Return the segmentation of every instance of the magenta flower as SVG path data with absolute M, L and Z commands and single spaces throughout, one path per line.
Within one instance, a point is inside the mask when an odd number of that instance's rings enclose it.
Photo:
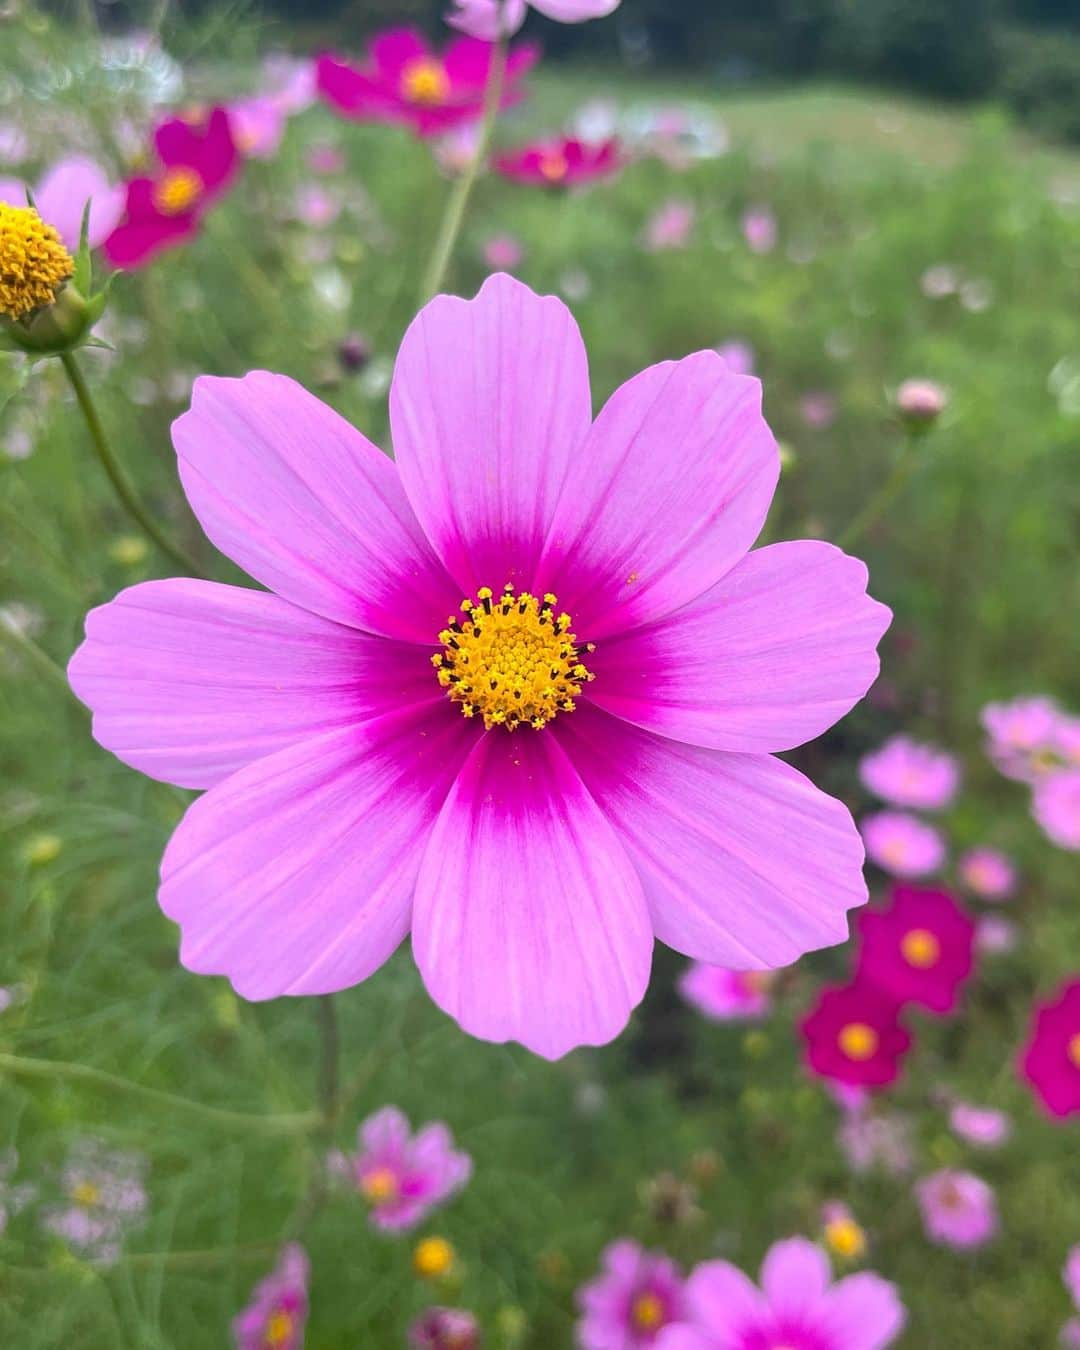
M 72 156 L 56 163 L 38 182 L 32 190 L 37 210 L 42 219 L 56 229 L 68 251 L 75 254 L 80 244 L 82 218 L 86 203 L 91 204 L 87 242 L 92 249 L 100 246 L 112 231 L 123 213 L 126 193 L 123 186 L 111 184 L 103 169 L 87 157 Z M 19 178 L 0 178 L 0 201 L 15 206 L 25 206 L 27 202 L 26 184 Z
M 943 1169 L 917 1182 L 915 1190 L 926 1234 L 930 1241 L 959 1250 L 973 1249 L 984 1245 L 996 1235 L 999 1225 L 996 1201 L 993 1190 L 987 1183 L 969 1172 Z
M 859 764 L 859 776 L 865 786 L 883 800 L 898 806 L 927 810 L 938 810 L 948 805 L 954 797 L 959 781 L 959 768 L 955 757 L 930 745 L 920 743 L 900 734 L 891 738 L 876 751 L 864 757 Z
M 296 1243 L 289 1243 L 282 1251 L 274 1271 L 256 1286 L 248 1305 L 232 1322 L 232 1333 L 235 1350 L 302 1350 L 309 1307 L 308 1294 L 309 1262 L 303 1247 Z
M 645 227 L 643 242 L 645 249 L 650 252 L 682 249 L 687 246 L 695 225 L 697 213 L 692 202 L 673 198 L 660 207 L 650 218 Z
M 65 1203 L 44 1212 L 42 1225 L 85 1259 L 104 1264 L 114 1263 L 121 1253 L 123 1238 L 143 1217 L 148 1204 L 145 1182 L 146 1163 L 142 1155 L 111 1149 L 96 1139 L 82 1138 L 73 1144 L 59 1179 Z
M 442 1122 L 429 1123 L 412 1135 L 407 1117 L 395 1107 L 385 1107 L 363 1122 L 358 1131 L 358 1153 L 345 1161 L 358 1190 L 371 1207 L 371 1224 L 384 1231 L 403 1231 L 414 1227 L 467 1183 L 473 1167 L 468 1155 L 454 1149 L 451 1133 Z
M 778 230 L 776 218 L 771 209 L 765 206 L 757 206 L 749 209 L 743 216 L 741 224 L 744 238 L 751 251 L 757 254 L 765 254 L 775 250 L 778 238 Z
M 1002 852 L 986 847 L 976 847 L 963 854 L 958 862 L 958 873 L 963 884 L 981 899 L 989 901 L 1000 901 L 1008 899 L 1014 893 L 1017 878 L 1015 866 L 1009 857 Z
M 800 1024 L 807 1065 L 816 1075 L 844 1083 L 875 1089 L 888 1086 L 898 1078 L 902 1060 L 911 1047 L 911 1036 L 899 1021 L 896 1003 L 863 983 L 823 990 L 816 1005 Z
M 366 64 L 358 67 L 326 54 L 317 60 L 316 75 L 319 92 L 339 113 L 353 120 L 385 122 L 408 126 L 420 137 L 437 135 L 480 117 L 494 46 L 467 36 L 450 42 L 442 56 L 432 50 L 420 32 L 411 28 L 395 28 L 381 33 L 370 42 Z M 504 80 L 503 106 L 508 106 L 520 97 L 519 82 L 538 60 L 539 50 L 533 43 L 521 43 L 509 52 Z
M 105 241 L 105 253 L 112 265 L 132 269 L 149 262 L 162 251 L 190 239 L 196 234 L 207 211 L 231 184 L 239 166 L 239 157 L 233 139 L 226 110 L 215 107 L 204 120 L 195 124 L 178 117 L 159 124 L 154 137 L 158 165 L 153 177 L 137 177 L 128 182 L 124 217 Z
M 613 137 L 599 143 L 586 143 L 575 138 L 561 137 L 534 143 L 515 151 L 497 156 L 494 161 L 494 168 L 502 177 L 524 184 L 555 188 L 569 187 L 610 177 L 622 166 L 619 141 Z
M 1010 1117 L 1004 1112 L 992 1108 L 976 1106 L 959 1100 L 953 1104 L 949 1113 L 949 1126 L 958 1137 L 977 1147 L 984 1148 L 996 1148 L 1005 1143 L 1011 1135 L 1012 1125 Z
M 756 1019 L 766 1016 L 771 1006 L 770 992 L 773 976 L 769 971 L 735 971 L 695 961 L 683 974 L 677 984 L 683 997 L 711 1020 L 719 1021 Z
M 160 905 L 182 927 L 181 962 L 196 973 L 226 974 L 244 998 L 323 993 L 363 981 L 412 933 L 413 953 L 432 998 L 471 1034 L 498 1041 L 515 1039 L 549 1058 L 617 1036 L 647 987 L 654 935 L 688 956 L 731 968 L 775 968 L 847 937 L 846 911 L 866 901 L 861 845 L 848 811 L 772 754 L 818 735 L 859 700 L 877 673 L 876 647 L 890 613 L 866 595 L 866 567 L 822 541 L 788 542 L 746 553 L 763 524 L 779 473 L 775 444 L 761 416 L 758 381 L 732 375 L 713 351 L 651 368 L 621 387 L 593 424 L 586 355 L 575 323 L 562 303 L 497 274 L 472 302 L 441 296 L 412 323 L 398 356 L 390 402 L 397 464 L 290 379 L 258 371 L 241 380 L 201 378 L 174 434 L 185 492 L 213 542 L 277 594 L 183 579 L 142 583 L 88 616 L 88 636 L 69 666 L 73 688 L 95 712 L 95 737 L 126 762 L 164 781 L 210 790 L 189 808 L 163 858 Z
M 760 1289 L 741 1270 L 725 1261 L 710 1261 L 696 1268 L 687 1281 L 685 1294 L 688 1311 L 686 1321 L 666 1329 L 656 1343 L 656 1350 L 883 1350 L 902 1332 L 906 1316 L 895 1286 L 869 1272 L 857 1273 L 832 1284 L 828 1258 L 815 1244 L 801 1237 L 775 1243 L 766 1254 L 760 1271 Z
M 945 860 L 945 844 L 941 835 L 934 827 L 912 815 L 896 811 L 882 811 L 863 818 L 860 829 L 868 858 L 883 870 L 895 876 L 906 878 L 923 877 L 940 869 Z
M 622 0 L 450 0 L 454 7 L 446 16 L 446 23 L 476 39 L 493 42 L 500 36 L 510 36 L 517 32 L 525 21 L 529 4 L 546 17 L 563 23 L 576 23 L 609 15 L 617 8 Z
M 1040 696 L 1017 698 L 1009 703 L 992 703 L 983 708 L 980 717 L 988 738 L 987 752 L 999 771 L 1011 778 L 1033 783 L 1050 772 L 1067 764 L 1066 753 L 1070 739 L 1069 725 L 1074 719 L 1068 718 L 1051 699 Z
M 1049 840 L 1060 848 L 1072 851 L 1080 850 L 1080 769 L 1053 772 L 1035 784 L 1032 801 L 1032 815 Z
M 465 1310 L 443 1307 L 433 1307 L 424 1312 L 411 1323 L 408 1332 L 408 1344 L 411 1350 L 475 1350 L 481 1343 L 478 1323 L 473 1315 Z
M 912 1001 L 940 1015 L 954 1011 L 961 987 L 972 973 L 975 924 L 947 892 L 898 885 L 887 910 L 863 910 L 859 919 L 860 944 L 858 970 L 859 978 L 878 988 L 899 1006 Z
M 1053 1000 L 1036 1005 L 1031 1033 L 1021 1059 L 1022 1073 L 1047 1111 L 1055 1117 L 1064 1118 L 1080 1112 L 1080 976 L 1066 981 Z
M 578 1291 L 577 1299 L 582 1315 L 577 1327 L 577 1344 L 584 1350 L 641 1350 L 654 1346 L 663 1328 L 683 1317 L 683 1280 L 674 1262 L 661 1253 L 647 1252 L 632 1240 L 624 1239 L 609 1245 L 601 1255 L 602 1273 Z

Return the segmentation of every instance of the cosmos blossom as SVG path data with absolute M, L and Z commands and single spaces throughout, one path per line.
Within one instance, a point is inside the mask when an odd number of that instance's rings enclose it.
M 832 1284 L 828 1259 L 817 1245 L 801 1237 L 777 1242 L 768 1250 L 761 1268 L 759 1288 L 741 1270 L 726 1261 L 709 1261 L 691 1272 L 684 1294 L 689 1313 L 685 1322 L 666 1328 L 657 1341 L 655 1350 L 884 1350 L 902 1332 L 906 1316 L 895 1286 L 870 1272 L 857 1273 Z
M 577 1330 L 577 1344 L 584 1350 L 642 1350 L 654 1346 L 662 1329 L 683 1316 L 683 1280 L 674 1262 L 664 1254 L 646 1251 L 629 1239 L 613 1243 L 602 1252 L 602 1273 L 579 1290 L 577 1298 L 582 1314 Z
M 1080 850 L 1080 768 L 1051 773 L 1035 785 L 1032 801 L 1032 814 L 1048 839 L 1060 848 L 1072 851 Z
M 945 861 L 945 843 L 940 833 L 931 825 L 908 813 L 896 811 L 882 811 L 863 818 L 860 827 L 868 858 L 883 870 L 895 876 L 906 878 L 923 877 L 939 870 Z
M 619 141 L 613 137 L 598 143 L 587 143 L 575 138 L 559 137 L 534 143 L 496 157 L 494 163 L 495 171 L 507 179 L 524 184 L 553 188 L 570 187 L 612 176 L 621 166 Z
M 472 1035 L 520 1042 L 549 1058 L 617 1036 L 647 986 L 654 936 L 692 958 L 735 969 L 776 968 L 848 937 L 847 910 L 866 901 L 861 844 L 848 811 L 772 754 L 819 735 L 861 697 L 878 672 L 876 649 L 890 612 L 867 596 L 865 565 L 818 540 L 775 544 L 750 553 L 775 489 L 779 462 L 755 380 L 733 375 L 713 351 L 650 368 L 619 389 L 593 423 L 585 347 L 566 306 L 496 274 L 472 302 L 440 296 L 413 321 L 398 355 L 390 401 L 396 463 L 290 379 L 266 373 L 196 381 L 192 408 L 173 427 L 183 487 L 211 540 L 275 594 L 182 578 L 141 584 L 94 612 L 69 672 L 74 690 L 95 711 L 95 737 L 125 761 L 160 779 L 209 791 L 189 808 L 163 858 L 160 905 L 182 927 L 181 962 L 197 973 L 226 974 L 248 999 L 328 992 L 366 979 L 412 931 L 413 953 L 431 996 Z
M 479 1326 L 474 1315 L 466 1310 L 439 1306 L 430 1308 L 419 1315 L 411 1324 L 408 1331 L 408 1350 L 475 1350 L 481 1343 Z
M 79 249 L 84 208 L 90 203 L 88 243 L 92 249 L 100 246 L 112 231 L 123 214 L 126 194 L 123 185 L 113 185 L 101 167 L 87 157 L 73 156 L 59 161 L 43 175 L 32 189 L 36 208 L 42 219 L 55 228 L 68 251 L 74 254 Z M 27 205 L 26 184 L 19 178 L 0 178 L 0 201 L 20 207 Z
M 280 145 L 288 118 L 288 110 L 282 101 L 271 95 L 258 95 L 238 100 L 227 107 L 233 137 L 238 151 L 247 158 L 270 159 L 275 155 Z
M 1015 865 L 1006 854 L 988 847 L 978 847 L 967 851 L 958 861 L 957 868 L 961 883 L 981 899 L 989 901 L 1002 901 L 1008 899 L 1015 889 L 1017 877 Z
M 442 1122 L 429 1123 L 413 1134 L 407 1118 L 396 1107 L 385 1107 L 364 1121 L 358 1130 L 358 1153 L 344 1161 L 349 1176 L 371 1208 L 371 1223 L 383 1231 L 403 1231 L 414 1227 L 467 1183 L 473 1169 L 470 1157 L 454 1148 L 451 1133 Z
M 751 251 L 757 254 L 767 254 L 775 249 L 778 239 L 778 227 L 776 217 L 768 206 L 756 206 L 748 209 L 742 217 L 741 226 L 744 238 Z
M 289 1243 L 283 1250 L 276 1267 L 254 1290 L 249 1305 L 233 1320 L 232 1331 L 235 1350 L 302 1350 L 309 1307 L 308 1296 L 309 1262 L 303 1247 L 296 1243 Z
M 770 989 L 774 979 L 773 973 L 766 971 L 735 971 L 694 961 L 681 977 L 678 986 L 683 997 L 711 1020 L 719 1021 L 757 1019 L 766 1015 L 771 1007 Z
M 911 1001 L 941 1015 L 954 1011 L 961 988 L 972 972 L 975 924 L 947 892 L 898 885 L 886 910 L 862 910 L 858 924 L 860 939 L 858 977 L 879 989 L 900 1006 Z
M 938 810 L 948 805 L 954 797 L 959 781 L 959 768 L 955 757 L 930 745 L 917 742 L 902 734 L 891 738 L 876 751 L 864 757 L 859 763 L 859 776 L 865 786 L 883 800 L 898 806 L 926 810 Z
M 643 245 L 649 253 L 686 248 L 693 231 L 697 215 L 696 209 L 692 202 L 681 199 L 672 199 L 665 203 L 651 216 L 646 225 L 643 238 Z
M 108 1147 L 97 1139 L 87 1137 L 76 1140 L 70 1150 L 59 1180 L 65 1202 L 46 1211 L 42 1220 L 45 1228 L 63 1240 L 81 1257 L 110 1265 L 120 1257 L 124 1237 L 142 1218 L 149 1204 L 145 1183 L 146 1160 L 141 1155 Z
M 153 137 L 158 164 L 152 176 L 137 177 L 128 182 L 124 216 L 104 243 L 105 254 L 113 265 L 130 269 L 146 264 L 162 251 L 187 240 L 196 234 L 206 213 L 232 183 L 240 163 L 226 110 L 219 106 L 196 122 L 174 117 L 158 126 Z
M 1053 700 L 1044 696 L 1024 696 L 1011 701 L 987 704 L 982 710 L 980 718 L 987 736 L 987 753 L 1000 772 L 1009 777 L 1034 784 L 1050 772 L 1067 766 L 1070 760 L 1080 766 L 1080 733 L 1077 726 L 1078 719 L 1065 714 Z
M 511 272 L 521 265 L 525 256 L 524 246 L 515 235 L 501 234 L 489 238 L 484 245 L 483 254 L 485 263 L 493 270 Z
M 894 1082 L 899 1075 L 901 1062 L 911 1047 L 911 1036 L 900 1022 L 895 1002 L 868 985 L 855 984 L 823 990 L 815 1006 L 801 1024 L 807 1065 L 813 1073 L 825 1078 L 870 1089 L 883 1088 Z
M 1043 1105 L 1052 1116 L 1064 1118 L 1080 1112 L 1080 975 L 1067 981 L 1053 999 L 1036 1006 L 1031 1032 L 1021 1059 L 1021 1071 Z
M 1012 1121 L 1006 1113 L 993 1108 L 977 1106 L 966 1102 L 958 1101 L 951 1106 L 949 1113 L 949 1125 L 953 1132 L 960 1138 L 977 1147 L 984 1148 L 995 1148 L 1006 1142 L 1012 1133 Z
M 926 1235 L 933 1242 L 960 1250 L 967 1250 L 983 1246 L 997 1234 L 999 1223 L 995 1194 L 986 1182 L 969 1172 L 943 1169 L 920 1180 L 915 1189 Z
M 316 69 L 317 86 L 324 99 L 342 115 L 353 120 L 385 122 L 408 126 L 420 137 L 438 135 L 480 117 L 494 50 L 493 44 L 465 36 L 452 41 L 441 55 L 432 49 L 418 30 L 403 27 L 385 31 L 371 40 L 365 65 L 355 66 L 328 54 L 318 58 Z M 509 51 L 504 79 L 503 106 L 508 106 L 520 98 L 519 82 L 538 60 L 540 50 L 532 43 L 520 43 Z
M 576 23 L 609 15 L 617 8 L 622 0 L 451 0 L 454 7 L 446 16 L 446 23 L 475 38 L 491 42 L 501 36 L 510 36 L 517 32 L 524 22 L 530 5 L 546 17 L 563 23 Z

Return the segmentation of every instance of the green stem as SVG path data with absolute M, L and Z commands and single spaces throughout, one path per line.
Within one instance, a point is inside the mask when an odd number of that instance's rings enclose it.
M 835 541 L 839 548 L 848 551 L 883 516 L 902 492 L 920 460 L 917 450 L 918 439 L 908 434 L 904 447 L 883 484 Z
M 501 101 L 507 62 L 508 44 L 504 35 L 496 43 L 486 83 L 482 126 L 475 154 L 453 187 L 420 292 L 420 305 L 427 303 L 441 290 L 466 214 L 472 193 L 488 155 Z
M 4 616 L 0 615 L 0 637 L 44 678 L 63 690 L 66 694 L 74 698 L 64 670 L 29 636 L 21 632 Z
M 323 1126 L 323 1117 L 317 1112 L 265 1115 L 233 1111 L 208 1105 L 174 1094 L 151 1088 L 86 1065 L 70 1062 L 41 1060 L 0 1053 L 0 1074 L 5 1073 L 18 1077 L 44 1079 L 60 1079 L 127 1094 L 171 1109 L 184 1111 L 227 1128 L 275 1134 L 302 1134 L 311 1132 Z
M 60 353 L 60 360 L 70 381 L 86 423 L 96 453 L 120 501 L 130 515 L 159 549 L 181 566 L 190 576 L 201 577 L 206 576 L 196 563 L 166 537 L 141 505 L 124 470 L 111 449 L 89 388 L 72 352 Z

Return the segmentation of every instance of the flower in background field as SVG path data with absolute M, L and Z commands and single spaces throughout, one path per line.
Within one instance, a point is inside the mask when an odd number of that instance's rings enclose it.
M 65 1203 L 46 1211 L 42 1220 L 44 1227 L 62 1240 L 79 1255 L 91 1261 L 110 1264 L 119 1257 L 124 1236 L 144 1215 L 148 1202 L 144 1183 L 146 1163 L 142 1155 L 110 1149 L 97 1139 L 85 1138 L 77 1141 L 71 1148 L 60 1178 Z
M 757 254 L 767 254 L 775 249 L 778 238 L 778 228 L 776 218 L 769 207 L 757 206 L 748 210 L 742 217 L 741 226 L 744 239 L 751 251 Z
M 876 990 L 860 984 L 823 989 L 816 1005 L 801 1023 L 806 1062 L 813 1072 L 822 1077 L 867 1088 L 882 1088 L 894 1082 L 899 1074 L 901 1062 L 911 1047 L 911 1036 L 899 1021 L 896 1004 Z
M 1050 773 L 1074 763 L 1080 765 L 1080 736 L 1077 729 L 1078 720 L 1064 713 L 1053 700 L 1042 696 L 1029 696 L 1016 699 L 1006 703 L 992 703 L 983 708 L 980 717 L 988 738 L 987 753 L 1001 773 L 1017 780 L 1034 783 Z
M 934 827 L 912 815 L 896 811 L 882 811 L 862 818 L 860 829 L 868 858 L 883 870 L 895 876 L 906 878 L 922 877 L 939 870 L 945 861 L 946 851 L 944 839 Z
M 1080 1112 L 1080 976 L 1066 981 L 1053 1000 L 1036 1005 L 1029 1039 L 1021 1058 L 1022 1073 L 1048 1112 L 1057 1117 L 1067 1117 Z
M 317 229 L 325 228 L 333 223 L 341 213 L 342 205 L 339 193 L 318 182 L 300 183 L 296 189 L 293 201 L 293 210 L 297 219 L 304 224 Z
M 346 167 L 347 161 L 343 150 L 333 142 L 323 140 L 308 147 L 305 156 L 305 163 L 311 172 L 326 176 L 332 176 L 342 173 Z
M 474 1315 L 465 1310 L 445 1307 L 432 1307 L 424 1312 L 411 1323 L 408 1332 L 408 1344 L 411 1350 L 476 1350 L 481 1343 L 479 1326 Z
M 970 1249 L 982 1246 L 996 1235 L 999 1225 L 996 1201 L 993 1190 L 986 1182 L 971 1173 L 943 1168 L 916 1183 L 915 1191 L 927 1237 L 933 1242 L 956 1249 Z
M 302 1246 L 291 1242 L 283 1249 L 273 1272 L 258 1284 L 247 1307 L 232 1322 L 232 1333 L 235 1350 L 301 1350 L 309 1308 L 308 1292 L 309 1260 Z
M 815 430 L 823 430 L 832 425 L 836 417 L 836 401 L 833 395 L 824 391 L 814 391 L 804 395 L 799 402 L 800 415 L 807 426 Z
M 732 373 L 749 376 L 755 374 L 755 355 L 753 347 L 747 342 L 735 338 L 722 344 L 716 348 L 717 353 L 724 361 Z
M 554 188 L 569 187 L 610 177 L 622 166 L 619 142 L 614 138 L 591 144 L 572 138 L 560 137 L 555 139 L 533 143 L 517 150 L 496 156 L 494 166 L 497 173 L 510 180 L 525 184 Z
M 314 63 L 310 59 L 298 58 L 283 52 L 272 52 L 265 57 L 262 64 L 261 90 L 264 95 L 270 97 L 289 116 L 303 111 L 316 101 L 317 95 Z
M 948 393 L 940 384 L 926 379 L 910 379 L 903 382 L 896 391 L 895 400 L 897 411 L 910 428 L 924 428 L 933 424 L 948 407 Z
M 893 892 L 891 904 L 884 910 L 862 910 L 858 923 L 860 937 L 858 977 L 879 989 L 899 1005 L 912 1001 L 940 1015 L 954 1011 L 961 987 L 971 974 L 973 966 L 974 923 L 947 892 L 899 885 Z
M 992 1148 L 998 1147 L 1007 1141 L 1012 1131 L 1012 1121 L 1006 1113 L 992 1108 L 976 1106 L 959 1100 L 951 1106 L 949 1113 L 949 1126 L 958 1137 L 977 1147 Z
M 961 279 L 957 268 L 947 262 L 931 266 L 923 273 L 920 280 L 920 288 L 926 297 L 932 299 L 942 299 L 954 294 L 958 291 Z
M 865 1108 L 848 1112 L 838 1130 L 837 1139 L 852 1171 L 859 1174 L 878 1169 L 892 1176 L 899 1176 L 910 1172 L 913 1162 L 910 1126 L 905 1118 L 891 1113 L 873 1112 Z
M 865 1256 L 868 1244 L 865 1232 L 848 1206 L 841 1201 L 831 1201 L 822 1208 L 822 1237 L 827 1248 L 834 1256 L 845 1262 L 858 1262 Z
M 467 1183 L 473 1169 L 470 1157 L 454 1148 L 450 1130 L 442 1123 L 429 1123 L 412 1135 L 407 1117 L 395 1107 L 385 1107 L 363 1122 L 358 1131 L 358 1152 L 346 1160 L 353 1182 L 370 1207 L 372 1225 L 385 1231 L 399 1231 L 414 1227 Z
M 472 1035 L 520 1042 L 549 1058 L 617 1036 L 647 988 L 654 936 L 693 958 L 728 967 L 775 968 L 848 937 L 847 911 L 866 901 L 862 844 L 846 809 L 773 754 L 817 736 L 860 699 L 878 673 L 877 643 L 891 615 L 866 594 L 866 567 L 822 541 L 787 542 L 748 552 L 766 517 L 779 473 L 776 445 L 760 412 L 760 384 L 731 374 L 713 351 L 647 369 L 616 392 L 594 423 L 584 343 L 566 307 L 498 274 L 470 301 L 440 296 L 413 321 L 399 351 L 390 398 L 394 461 L 290 379 L 266 373 L 197 380 L 191 409 L 173 427 L 183 484 L 211 539 L 277 594 L 186 579 L 144 582 L 88 616 L 88 637 L 69 665 L 73 688 L 96 710 L 95 736 L 129 763 L 169 782 L 210 789 L 189 808 L 163 859 L 160 905 L 182 928 L 181 961 L 199 973 L 229 974 L 237 993 L 256 999 L 348 988 L 377 970 L 407 936 L 431 997 Z
M 687 246 L 696 221 L 696 209 L 692 202 L 681 199 L 672 199 L 660 207 L 647 222 L 642 244 L 648 252 L 683 249 Z
M 987 901 L 1000 901 L 1008 899 L 1014 892 L 1017 879 L 1015 866 L 1010 858 L 1002 852 L 986 847 L 977 847 L 966 852 L 958 861 L 958 871 L 961 882 L 978 897 Z
M 124 217 L 103 244 L 107 258 L 116 266 L 131 269 L 145 264 L 165 249 L 180 244 L 196 234 L 207 211 L 231 185 L 240 163 L 226 110 L 218 107 L 196 124 L 177 117 L 160 124 L 153 135 L 158 163 L 152 177 L 137 177 L 128 182 Z
M 1080 1311 L 1080 1243 L 1070 1248 L 1062 1274 L 1065 1285 L 1076 1307 Z
M 34 205 L 41 218 L 56 230 L 68 252 L 75 253 L 79 248 L 83 213 L 87 203 L 91 204 L 88 233 L 89 247 L 96 248 L 108 237 L 123 213 L 126 193 L 122 185 L 112 185 L 101 167 L 87 157 L 73 156 L 58 162 L 41 178 L 33 189 Z M 26 185 L 18 178 L 1 178 L 0 183 L 0 201 L 15 207 L 25 207 L 27 203 Z
M 436 1236 L 429 1236 L 418 1242 L 413 1251 L 413 1270 L 421 1278 L 436 1281 L 445 1279 L 454 1271 L 457 1261 L 456 1253 L 452 1245 L 446 1239 Z
M 665 1255 L 644 1250 L 632 1240 L 626 1239 L 608 1245 L 601 1257 L 602 1273 L 578 1290 L 577 1299 L 582 1314 L 577 1326 L 577 1344 L 584 1350 L 640 1350 L 654 1346 L 660 1331 L 683 1315 L 683 1280 L 674 1262 Z
M 1051 773 L 1035 785 L 1032 800 L 1032 815 L 1049 840 L 1060 848 L 1072 851 L 1080 850 L 1080 768 Z
M 279 100 L 270 95 L 258 95 L 228 104 L 228 116 L 235 145 L 240 154 L 248 158 L 269 159 L 276 154 L 283 135 L 288 115 L 286 109 Z
M 863 757 L 859 764 L 859 776 L 865 786 L 883 800 L 904 807 L 926 810 L 941 810 L 953 800 L 959 781 L 959 767 L 955 757 L 931 745 L 917 742 L 901 734 L 889 739 L 877 750 Z
M 546 17 L 563 23 L 576 23 L 609 15 L 617 8 L 622 0 L 450 0 L 454 7 L 446 16 L 446 23 L 477 39 L 493 42 L 500 36 L 510 36 L 517 32 L 524 22 L 529 4 Z
M 483 254 L 486 265 L 494 271 L 512 272 L 523 262 L 525 254 L 523 246 L 517 237 L 507 234 L 501 234 L 490 237 L 485 244 Z
M 709 1019 L 719 1021 L 756 1019 L 766 1016 L 771 1006 L 770 989 L 775 977 L 770 971 L 735 971 L 694 961 L 679 979 L 678 986 L 680 994 Z
M 317 60 L 316 77 L 320 93 L 340 114 L 353 120 L 386 122 L 405 125 L 421 136 L 434 136 L 480 117 L 494 49 L 493 44 L 466 37 L 453 40 L 441 55 L 432 49 L 419 31 L 409 28 L 395 28 L 376 36 L 369 45 L 367 62 L 358 67 L 326 54 Z M 507 58 L 502 105 L 507 107 L 520 97 L 519 82 L 540 56 L 535 44 L 525 42 L 511 49 Z
M 725 1261 L 710 1261 L 696 1268 L 686 1282 L 687 1320 L 664 1331 L 654 1350 L 884 1350 L 902 1332 L 906 1316 L 895 1286 L 870 1272 L 857 1273 L 832 1283 L 828 1258 L 815 1244 L 801 1237 L 774 1243 L 762 1263 L 759 1289 L 741 1270 Z

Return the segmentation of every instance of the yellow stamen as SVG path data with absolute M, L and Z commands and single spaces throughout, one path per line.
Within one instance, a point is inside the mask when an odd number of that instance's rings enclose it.
M 390 1168 L 377 1168 L 362 1178 L 360 1182 L 360 1188 L 365 1198 L 374 1204 L 379 1204 L 396 1199 L 399 1189 L 397 1175 Z
M 1080 1071 L 1080 1033 L 1076 1033 L 1071 1038 L 1068 1044 L 1068 1057 L 1073 1066 Z
M 865 1023 L 855 1022 L 843 1026 L 838 1037 L 838 1043 L 843 1055 L 856 1062 L 863 1062 L 872 1058 L 878 1049 L 879 1038 L 875 1030 Z
M 265 1342 L 266 1350 L 276 1350 L 287 1345 L 292 1337 L 295 1330 L 295 1320 L 289 1312 L 283 1309 L 278 1309 L 273 1312 L 266 1325 L 265 1332 Z
M 845 1217 L 832 1220 L 825 1225 L 824 1234 L 827 1246 L 834 1254 L 847 1260 L 857 1260 L 864 1255 L 866 1248 L 866 1240 L 864 1232 L 854 1219 Z
M 463 621 L 451 616 L 439 639 L 445 649 L 432 657 L 437 680 L 466 717 L 481 716 L 487 729 L 502 725 L 512 731 L 526 723 L 539 730 L 561 712 L 572 712 L 583 684 L 595 678 L 580 659 L 593 645 L 580 643 L 570 628 L 570 615 L 556 612 L 557 598 L 551 594 L 537 597 L 507 585 L 498 600 L 487 586 L 477 591 L 477 601 L 462 602 Z
M 554 151 L 543 154 L 539 166 L 541 175 L 550 182 L 560 182 L 566 177 L 569 171 L 569 164 L 564 154 L 558 151 Z
M 71 1189 L 70 1196 L 73 1203 L 84 1208 L 94 1208 L 101 1202 L 102 1196 L 100 1187 L 89 1181 L 77 1182 Z
M 441 104 L 446 100 L 450 92 L 450 82 L 442 63 L 430 57 L 420 57 L 410 62 L 404 67 L 401 77 L 401 91 L 404 97 L 411 102 L 428 106 Z
M 905 934 L 900 945 L 902 955 L 910 965 L 919 969 L 930 969 L 938 963 L 941 953 L 940 942 L 932 932 L 926 929 L 912 929 Z
M 166 215 L 178 215 L 190 209 L 200 198 L 204 190 L 204 185 L 200 176 L 194 169 L 187 167 L 176 167 L 166 171 L 155 184 L 152 191 L 153 203 L 160 212 Z
M 421 1277 L 431 1279 L 439 1279 L 447 1275 L 454 1265 L 455 1255 L 454 1249 L 448 1241 L 440 1237 L 429 1237 L 420 1241 L 414 1249 L 413 1264 L 415 1272 Z
M 638 1296 L 634 1301 L 632 1306 L 631 1319 L 636 1329 L 646 1331 L 656 1330 L 664 1323 L 664 1308 L 660 1299 L 654 1293 L 645 1293 Z
M 19 320 L 54 302 L 59 291 L 74 272 L 74 262 L 55 229 L 44 222 L 35 209 L 28 207 L 14 207 L 0 202 L 0 315 Z

